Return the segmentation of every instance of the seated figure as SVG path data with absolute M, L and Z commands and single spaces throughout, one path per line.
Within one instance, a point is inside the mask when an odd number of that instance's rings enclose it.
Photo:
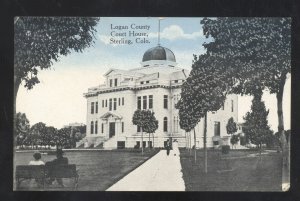
M 41 159 L 41 153 L 37 152 L 36 151 L 33 155 L 34 160 L 30 161 L 28 165 L 45 165 L 45 164 Z M 43 180 L 39 178 L 35 178 L 35 180 L 37 184 L 39 187 L 43 185 Z M 39 172 L 38 174 L 40 174 Z
M 47 182 L 47 184 L 52 184 L 55 179 L 60 186 L 64 187 L 63 182 L 61 178 L 55 178 L 55 176 L 53 174 L 54 169 L 58 166 L 63 165 L 68 165 L 68 158 L 64 157 L 63 156 L 64 153 L 62 149 L 57 149 L 56 153 L 56 157 L 58 157 L 52 161 L 46 162 L 46 164 L 45 164 L 48 170 L 48 175 L 50 178 Z

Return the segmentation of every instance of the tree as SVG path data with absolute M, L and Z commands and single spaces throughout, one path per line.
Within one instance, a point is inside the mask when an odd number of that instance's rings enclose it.
M 35 124 L 31 127 L 30 132 L 30 141 L 32 145 L 33 146 L 31 147 L 36 146 L 37 149 L 37 145 L 44 145 L 43 138 L 42 136 L 45 136 L 47 132 L 46 131 L 46 124 L 42 122 L 39 122 Z
M 205 172 L 207 172 L 207 153 L 206 144 L 207 122 L 207 113 L 213 111 L 219 110 L 224 103 L 226 96 L 228 85 L 232 80 L 229 78 L 223 75 L 223 70 L 213 65 L 206 65 L 210 59 L 209 55 L 205 54 L 198 57 L 194 55 L 192 70 L 189 76 L 183 84 L 181 94 L 181 98 L 177 107 L 182 115 L 179 115 L 180 119 L 180 123 L 182 121 L 184 122 L 179 124 L 190 124 L 192 121 L 191 128 L 194 129 L 195 127 L 202 118 L 204 118 L 204 143 L 205 165 Z M 191 121 L 186 123 L 185 115 L 189 115 L 191 120 Z M 194 138 L 196 138 L 195 129 L 194 131 Z
M 218 63 L 219 68 L 225 68 L 224 74 L 231 76 L 234 81 L 231 93 L 255 95 L 256 91 L 268 89 L 271 94 L 276 94 L 277 102 L 278 126 L 278 131 L 280 134 L 283 147 L 287 154 L 286 140 L 284 136 L 284 128 L 282 102 L 285 82 L 287 77 L 290 72 L 291 50 L 291 18 L 217 18 L 212 19 L 204 18 L 201 22 L 204 34 L 207 38 L 212 37 L 213 41 L 204 45 L 208 54 L 212 58 L 209 62 L 213 65 Z
M 175 107 L 179 110 L 179 124 L 181 129 L 185 130 L 186 133 L 188 133 L 195 128 L 195 127 L 199 121 L 192 113 L 191 110 L 192 112 L 191 108 L 188 107 L 191 105 L 187 104 L 187 101 L 184 102 L 183 99 L 180 99 L 176 105 Z M 196 163 L 197 158 L 196 153 L 196 134 L 194 131 L 194 143 L 195 147 L 194 152 L 194 162 Z M 191 139 L 191 135 L 189 135 L 190 137 Z M 190 149 L 190 153 L 191 155 L 191 151 Z
M 230 141 L 230 142 L 232 145 L 232 146 L 236 144 L 239 140 L 239 136 L 237 135 L 235 135 L 233 134 L 237 132 L 237 126 L 232 116 L 231 119 L 230 117 L 226 126 L 227 134 L 228 134 L 232 135 Z
M 245 118 L 244 116 L 245 124 L 244 122 L 245 127 L 244 129 L 245 135 L 249 138 L 251 143 L 256 145 L 260 148 L 259 149 L 261 153 L 262 144 L 266 144 L 270 138 L 272 134 L 272 132 L 269 127 L 267 118 L 270 110 L 266 110 L 265 104 L 264 103 L 261 99 L 261 94 L 257 95 L 253 98 L 250 112 L 247 112 Z
M 14 51 L 15 49 L 14 66 L 14 100 L 16 103 L 16 98 L 19 87 L 22 82 L 24 82 L 24 86 L 28 89 L 32 89 L 35 84 L 39 83 L 38 75 L 38 71 L 50 68 L 54 61 L 58 61 L 61 55 L 66 56 L 72 51 L 81 52 L 86 48 L 90 46 L 93 40 L 96 31 L 94 27 L 98 22 L 100 18 L 86 17 L 88 18 L 76 17 L 16 17 L 15 22 Z
M 15 133 L 14 131 L 15 136 L 17 139 L 17 145 L 22 146 L 25 144 L 25 141 L 28 135 L 29 135 L 30 127 L 29 120 L 27 118 L 25 113 L 20 113 L 19 111 L 16 115 L 15 124 Z
M 62 128 L 58 130 L 56 138 L 56 143 L 57 147 L 66 148 L 70 148 L 72 143 L 71 140 L 71 128 L 69 127 L 67 128 Z
M 143 141 L 143 132 L 145 129 L 149 131 L 150 131 L 155 128 L 154 127 L 150 129 L 150 123 L 149 125 L 150 119 L 154 121 L 155 121 L 153 117 L 154 117 L 154 113 L 149 110 L 136 110 L 132 118 L 132 122 L 135 126 L 136 125 L 141 128 L 141 139 L 142 155 L 144 150 Z
M 230 134 L 231 135 L 235 133 L 236 131 L 237 133 L 237 126 L 232 116 L 231 119 L 230 117 L 226 126 L 227 134 Z
M 151 111 L 148 112 L 150 112 L 148 121 L 147 121 L 145 126 L 143 127 L 143 131 L 144 131 L 149 134 L 149 137 L 148 142 L 149 148 L 151 148 L 150 145 L 150 133 L 152 133 L 154 135 L 153 133 L 155 133 L 155 132 L 158 128 L 158 121 L 155 116 L 155 113 Z M 153 145 L 154 143 L 154 136 L 153 137 Z
M 55 127 L 49 126 L 50 127 L 46 127 L 46 135 L 47 133 L 45 140 L 48 143 L 44 143 L 49 146 L 54 146 L 56 145 L 55 138 L 57 134 L 57 129 Z

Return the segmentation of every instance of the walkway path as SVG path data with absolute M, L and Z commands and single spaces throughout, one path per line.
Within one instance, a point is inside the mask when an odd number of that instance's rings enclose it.
M 169 157 L 166 153 L 166 150 L 162 150 L 147 161 L 108 189 L 106 191 L 185 191 L 185 185 L 182 176 L 180 159 L 178 155 L 175 157 L 171 150 Z

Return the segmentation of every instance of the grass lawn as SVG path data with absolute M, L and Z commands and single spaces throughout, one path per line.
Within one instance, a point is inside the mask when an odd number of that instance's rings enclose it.
M 103 150 L 99 151 L 75 151 L 65 152 L 65 157 L 69 158 L 69 164 L 75 164 L 79 170 L 79 178 L 78 191 L 104 191 L 134 169 L 144 162 L 150 157 L 157 153 L 157 150 L 150 151 L 146 151 L 143 156 L 139 152 L 117 151 L 106 151 Z M 33 152 L 29 153 L 15 153 L 15 161 L 14 165 L 27 165 L 32 158 Z M 19 190 L 43 190 L 38 188 L 36 183 L 33 178 L 31 181 L 23 181 Z M 45 190 L 72 190 L 67 188 L 59 188 L 55 181 L 50 187 L 45 188 Z M 42 155 L 42 159 L 44 162 L 53 160 L 56 157 L 53 155 Z M 73 181 L 70 179 L 64 179 L 64 186 L 71 186 Z
M 230 153 L 226 155 L 222 155 L 220 150 L 208 150 L 208 173 L 204 174 L 204 154 L 203 150 L 197 150 L 197 164 L 194 163 L 194 156 L 192 150 L 192 155 L 189 154 L 189 150 L 181 150 L 181 161 L 183 176 L 187 191 L 281 191 L 282 177 L 282 157 L 281 153 L 274 153 L 262 154 L 261 159 L 257 156 L 252 156 L 258 152 L 252 151 L 246 151 L 230 150 Z M 232 170 L 230 171 L 224 171 L 226 170 Z M 246 157 L 250 155 L 251 157 Z

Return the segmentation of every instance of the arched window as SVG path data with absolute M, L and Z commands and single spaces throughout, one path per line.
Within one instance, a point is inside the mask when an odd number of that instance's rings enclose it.
M 168 131 L 168 122 L 167 117 L 164 117 L 163 124 L 163 131 L 166 132 Z
M 91 122 L 90 131 L 91 129 L 90 133 L 93 134 L 94 134 L 94 122 L 92 120 Z

